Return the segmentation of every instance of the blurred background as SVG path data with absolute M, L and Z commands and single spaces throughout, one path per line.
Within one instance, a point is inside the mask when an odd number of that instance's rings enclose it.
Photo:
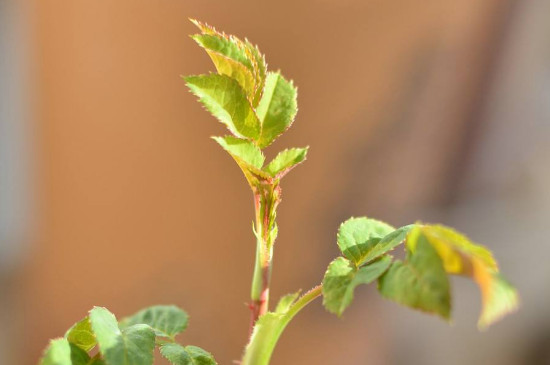
M 249 226 L 253 216 L 252 197 L 240 170 L 208 136 L 224 134 L 224 128 L 199 106 L 178 75 L 214 70 L 207 56 L 187 35 L 197 31 L 187 18 L 192 16 L 259 44 L 271 68 L 280 69 L 299 86 L 299 111 L 295 126 L 268 150 L 268 156 L 285 147 L 310 145 L 309 160 L 285 178 L 279 216 L 280 233 L 276 246 L 272 298 L 318 284 L 329 261 L 338 254 L 335 238 L 338 225 L 353 214 L 377 217 L 398 226 L 418 219 L 452 225 L 493 250 L 507 278 L 520 289 L 522 309 L 482 334 L 475 329 L 481 301 L 474 283 L 454 278 L 454 325 L 381 299 L 373 286 L 358 289 L 355 302 L 341 320 L 324 311 L 319 300 L 290 324 L 275 352 L 272 364 L 452 364 L 550 364 L 550 247 L 548 240 L 550 209 L 550 0 L 319 0 L 303 1 L 95 0 L 0 0 L 0 347 L 0 364 L 35 364 L 49 339 L 60 335 L 94 305 L 106 306 L 120 317 L 155 303 L 177 303 L 191 314 L 190 327 L 180 340 L 209 349 L 223 365 L 239 358 L 247 338 L 249 289 L 255 243 Z

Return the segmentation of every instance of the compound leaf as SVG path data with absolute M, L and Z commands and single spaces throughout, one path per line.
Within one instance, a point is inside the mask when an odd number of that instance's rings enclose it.
M 51 341 L 45 352 L 40 364 L 43 365 L 87 365 L 90 358 L 86 351 L 75 345 L 70 343 L 66 338 L 59 338 Z
M 188 346 L 184 347 L 175 343 L 166 343 L 161 346 L 160 349 L 162 356 L 169 360 L 173 365 L 216 365 L 217 363 L 211 354 L 201 348 L 194 346 Z
M 374 255 L 369 255 L 370 251 L 386 236 L 395 230 L 392 226 L 377 220 L 363 217 L 351 218 L 340 225 L 337 237 L 337 242 L 340 249 L 344 256 L 350 260 L 356 265 L 366 262 L 365 257 L 375 258 Z
M 355 288 L 361 284 L 368 284 L 374 281 L 387 270 L 391 263 L 391 256 L 384 256 L 380 259 L 370 263 L 358 269 L 354 263 L 343 257 L 338 257 L 330 263 L 323 279 L 323 303 L 326 309 L 331 312 L 340 316 L 353 300 Z
M 96 307 L 89 312 L 90 322 L 98 343 L 100 352 L 108 365 L 151 365 L 153 362 L 153 352 L 155 344 L 155 332 L 151 327 L 145 324 L 138 324 L 128 327 L 121 331 L 114 315 L 105 308 L 100 307 Z
M 278 153 L 278 154 L 264 169 L 267 173 L 276 178 L 281 178 L 293 168 L 304 161 L 305 161 L 308 149 L 308 147 L 303 148 L 296 148 L 286 149 Z
M 436 251 L 422 234 L 418 234 L 418 241 L 415 252 L 409 252 L 406 262 L 396 260 L 386 272 L 379 279 L 379 291 L 385 297 L 404 305 L 427 312 L 437 314 L 449 321 L 451 308 L 450 295 L 450 284 L 441 259 Z
M 138 324 L 145 324 L 151 327 L 155 332 L 156 336 L 173 338 L 178 334 L 184 331 L 188 324 L 188 315 L 185 311 L 174 305 L 157 305 L 142 310 L 129 317 L 126 318 L 121 321 L 119 326 L 122 329 Z
M 66 332 L 65 337 L 69 342 L 88 352 L 96 346 L 96 341 L 88 316 L 83 319 L 75 324 Z
M 184 78 L 189 88 L 218 120 L 227 126 L 230 131 L 237 137 L 257 140 L 260 135 L 260 123 L 245 93 L 237 81 L 226 75 L 212 74 L 207 75 L 189 76 Z
M 293 83 L 288 81 L 278 72 L 268 72 L 266 78 L 263 94 L 256 111 L 261 124 L 261 134 L 258 140 L 258 145 L 263 148 L 269 145 L 292 124 L 297 112 L 297 90 Z
M 246 40 L 244 42 L 235 36 L 229 36 L 206 24 L 193 19 L 189 19 L 202 31 L 203 35 L 195 35 L 191 37 L 202 47 L 206 50 L 214 63 L 219 73 L 225 74 L 238 80 L 239 82 L 247 92 L 254 107 L 258 105 L 264 87 L 267 67 L 264 56 L 260 52 L 258 48 Z M 252 77 L 252 89 L 250 89 L 250 77 Z M 245 66 L 244 71 L 239 65 Z

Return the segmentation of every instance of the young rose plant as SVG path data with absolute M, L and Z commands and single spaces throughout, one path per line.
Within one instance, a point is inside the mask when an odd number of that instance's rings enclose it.
M 243 354 L 240 365 L 267 365 L 276 344 L 285 327 L 304 307 L 320 296 L 327 311 L 340 316 L 352 302 L 355 290 L 359 285 L 375 283 L 383 297 L 418 310 L 438 315 L 448 321 L 451 317 L 451 301 L 449 275 L 467 276 L 479 285 L 483 306 L 478 325 L 482 330 L 518 307 L 518 296 L 515 289 L 501 276 L 496 262 L 489 250 L 450 228 L 440 225 L 417 223 L 398 228 L 377 220 L 365 217 L 352 218 L 342 223 L 337 234 L 337 243 L 342 255 L 329 264 L 321 284 L 301 295 L 300 291 L 282 297 L 271 311 L 269 290 L 274 245 L 278 230 L 276 219 L 277 208 L 281 200 L 281 181 L 288 172 L 306 160 L 307 147 L 285 149 L 267 164 L 262 151 L 291 126 L 297 113 L 297 89 L 277 71 L 268 71 L 265 59 L 257 47 L 246 40 L 222 33 L 203 23 L 192 20 L 201 32 L 190 37 L 211 57 L 217 72 L 184 77 L 188 87 L 210 113 L 228 128 L 230 134 L 213 138 L 235 161 L 243 173 L 252 191 L 255 210 L 253 233 L 256 239 L 256 252 L 250 299 L 250 337 Z M 155 347 L 171 363 L 177 365 L 212 365 L 217 363 L 212 355 L 198 347 L 178 344 L 174 338 L 187 327 L 188 316 L 181 308 L 170 305 L 150 307 L 119 321 L 106 308 L 96 307 L 68 330 L 64 337 L 52 340 L 41 359 L 41 365 L 149 365 L 153 363 Z M 394 259 L 390 252 L 402 243 L 406 254 L 405 260 Z

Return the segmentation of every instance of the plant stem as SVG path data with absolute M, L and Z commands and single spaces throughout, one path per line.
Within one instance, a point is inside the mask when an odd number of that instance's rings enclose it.
M 242 360 L 241 365 L 268 365 L 273 351 L 277 343 L 280 336 L 285 328 L 298 312 L 322 294 L 322 285 L 318 285 L 306 293 L 301 297 L 284 313 L 269 313 L 258 322 L 255 328 Z
M 252 283 L 250 308 L 251 312 L 250 327 L 249 334 L 252 334 L 253 327 L 259 317 L 268 311 L 269 303 L 269 287 L 272 268 L 272 250 L 274 241 L 276 237 L 276 227 L 275 223 L 276 209 L 280 201 L 280 189 L 278 182 L 270 181 L 266 181 L 254 188 L 255 224 L 255 233 L 257 241 L 254 271 Z

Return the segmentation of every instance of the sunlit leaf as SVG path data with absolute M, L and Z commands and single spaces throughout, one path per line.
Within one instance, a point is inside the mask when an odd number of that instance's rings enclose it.
M 261 169 L 265 161 L 265 157 L 260 149 L 250 141 L 237 138 L 230 136 L 225 136 L 223 137 L 212 137 L 217 143 L 233 157 L 241 161 L 258 169 Z
M 265 159 L 265 157 L 259 148 L 251 142 L 246 140 L 241 139 L 230 136 L 223 137 L 212 137 L 218 144 L 231 155 L 241 169 L 250 185 L 252 187 L 258 186 L 261 181 L 265 181 L 271 179 L 271 175 L 261 169 Z
M 74 325 L 66 332 L 65 337 L 69 342 L 79 347 L 85 351 L 88 352 L 96 346 L 96 340 L 92 330 L 90 322 L 88 317 L 85 317 L 84 319 L 78 322 Z
M 293 83 L 288 81 L 278 72 L 268 72 L 266 78 L 263 95 L 258 105 L 256 110 L 261 126 L 261 134 L 258 140 L 258 145 L 263 148 L 269 145 L 292 124 L 297 112 L 297 90 Z
M 155 332 L 151 327 L 145 324 L 138 324 L 128 327 L 121 331 L 114 315 L 105 308 L 100 307 L 96 307 L 89 312 L 90 322 L 98 343 L 100 352 L 108 365 L 151 365 L 153 362 L 153 352 L 155 344 Z
M 387 270 L 391 263 L 391 256 L 384 256 L 380 259 L 370 263 L 358 269 L 352 262 L 347 259 L 342 257 L 337 258 L 330 263 L 323 279 L 323 304 L 327 310 L 340 316 L 353 300 L 355 288 L 361 284 L 368 284 L 376 280 Z
M 253 106 L 257 107 L 263 93 L 266 78 L 267 66 L 264 55 L 261 54 L 257 46 L 252 45 L 249 41 L 245 41 L 247 53 L 248 56 L 251 61 L 254 70 L 255 76 L 255 94 L 253 100 Z
M 191 36 L 200 46 L 204 48 L 216 67 L 218 73 L 226 75 L 237 80 L 246 93 L 249 100 L 254 100 L 256 89 L 256 70 L 253 66 L 251 61 L 247 56 L 248 50 L 232 41 L 229 37 L 222 37 L 214 35 L 201 34 Z
M 482 311 L 478 324 L 480 328 L 485 328 L 507 314 L 516 310 L 519 304 L 519 300 L 516 290 L 502 278 L 498 271 L 498 266 L 491 253 L 487 248 L 474 243 L 465 236 L 448 227 L 437 225 L 424 225 L 421 229 L 422 234 L 437 251 L 443 262 L 445 270 L 451 274 L 462 275 L 470 277 L 479 285 L 482 296 Z M 415 251 L 418 241 L 414 235 L 407 240 L 407 245 L 411 251 Z
M 382 238 L 394 231 L 394 228 L 386 223 L 377 220 L 363 217 L 351 218 L 341 224 L 338 232 L 337 241 L 339 247 L 344 256 L 357 265 L 363 263 L 371 250 L 379 243 Z
M 231 132 L 237 137 L 257 140 L 260 135 L 260 123 L 245 93 L 237 81 L 225 75 L 213 74 L 190 76 L 185 77 L 187 84 L 190 89 L 213 115 L 221 122 L 226 125 Z
M 40 364 L 43 365 L 87 365 L 90 358 L 86 352 L 76 345 L 70 343 L 64 338 L 59 338 L 51 341 L 45 352 Z
M 308 149 L 308 147 L 303 148 L 296 148 L 286 149 L 280 152 L 264 169 L 264 170 L 272 176 L 277 178 L 281 178 L 293 168 L 304 161 L 305 161 Z

